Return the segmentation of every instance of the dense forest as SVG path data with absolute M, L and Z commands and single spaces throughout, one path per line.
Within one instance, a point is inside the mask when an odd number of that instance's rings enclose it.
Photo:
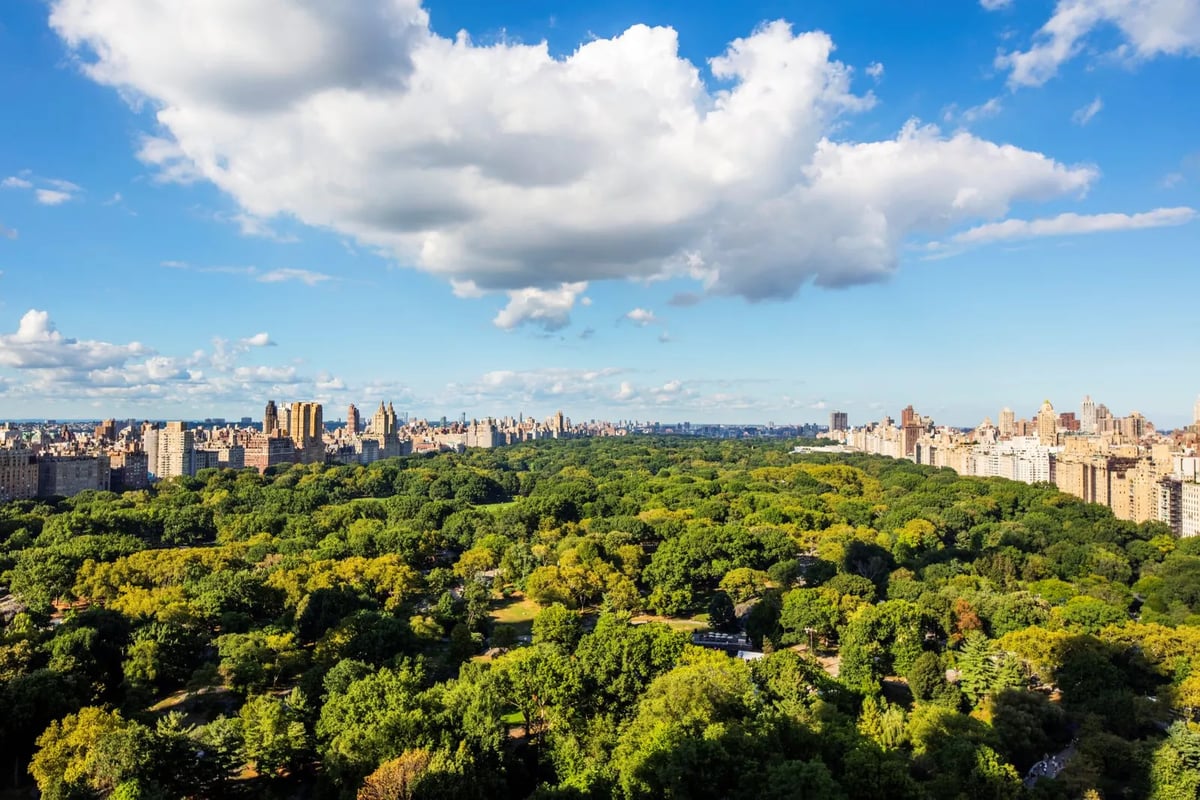
M 1164 525 L 1127 523 L 1048 486 L 973 478 L 883 458 L 790 454 L 789 444 L 632 438 L 547 442 L 354 466 L 297 466 L 267 474 L 212 470 L 125 495 L 87 493 L 55 502 L 13 502 L 0 510 L 0 661 L 0 784 L 10 797 L 79 798 L 707 798 L 1200 798 L 1200 539 L 1177 540 Z M 706 628 L 745 636 L 764 657 L 750 660 L 692 644 L 692 633 Z

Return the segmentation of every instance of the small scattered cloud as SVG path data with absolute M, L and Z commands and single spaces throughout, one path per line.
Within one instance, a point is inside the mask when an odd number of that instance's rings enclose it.
M 1175 226 L 1188 223 L 1196 218 L 1197 212 L 1189 207 L 1158 208 L 1148 212 L 1134 214 L 1114 213 L 1086 215 L 1066 213 L 1054 217 L 1032 220 L 1010 219 L 999 222 L 980 225 L 953 236 L 950 241 L 959 245 L 972 245 L 1011 240 Z
M 39 204 L 51 206 L 57 206 L 70 200 L 73 196 L 68 192 L 51 189 L 38 189 L 34 191 L 36 199 Z
M 578 335 L 578 339 L 586 340 L 591 339 L 595 334 L 595 329 L 591 327 L 587 327 L 582 330 Z
M 191 268 L 186 262 L 177 260 L 165 260 L 160 262 L 160 266 L 171 269 L 186 270 Z
M 1170 172 L 1161 179 L 1160 184 L 1161 187 L 1167 189 L 1173 188 L 1181 184 L 1185 181 L 1185 177 L 1183 173 L 1179 172 Z
M 287 268 L 280 268 L 263 273 L 255 279 L 261 283 L 275 283 L 297 281 L 309 286 L 315 286 L 323 282 L 333 280 L 333 277 L 327 274 L 303 269 Z
M 885 70 L 884 65 L 880 62 L 871 62 L 865 70 L 866 74 L 878 82 L 883 77 Z
M 492 323 L 501 329 L 510 330 L 528 324 L 538 325 L 547 331 L 556 331 L 566 327 L 570 321 L 570 312 L 588 286 L 587 282 L 562 283 L 557 289 L 526 288 L 507 292 L 509 300 L 506 306 L 498 312 Z
M 282 234 L 277 231 L 263 218 L 245 213 L 237 213 L 228 218 L 237 224 L 242 235 L 268 239 L 280 243 L 294 243 L 300 240 L 293 234 Z
M 1174 188 L 1192 180 L 1200 178 L 1200 150 L 1185 155 L 1179 162 L 1176 168 L 1164 176 L 1159 183 L 1162 188 L 1167 189 Z
M 10 240 L 14 240 L 18 238 L 18 231 L 0 224 L 0 238 L 5 238 Z
M 55 178 L 42 178 L 35 175 L 29 170 L 23 170 L 17 175 L 9 176 L 0 181 L 0 187 L 33 192 L 35 201 L 41 205 L 54 206 L 60 205 L 73 199 L 84 190 L 79 185 L 67 180 Z
M 1102 110 L 1103 106 L 1101 97 L 1097 96 L 1092 102 L 1078 109 L 1073 113 L 1072 118 L 1073 123 L 1080 126 L 1085 126 Z
M 658 337 L 658 341 L 665 344 L 674 341 L 673 339 L 667 331 L 662 331 Z
M 660 322 L 652 310 L 639 307 L 633 309 L 625 314 L 622 318 L 643 327 Z
M 276 346 L 276 342 L 272 340 L 267 332 L 261 332 L 251 336 L 240 339 L 239 343 L 248 347 L 271 347 Z
M 1012 6 L 1014 0 L 980 0 L 980 4 L 986 11 L 996 11 L 1008 8 Z
M 993 97 L 983 103 L 963 109 L 959 108 L 956 103 L 944 108 L 942 114 L 944 122 L 969 125 L 982 120 L 995 117 L 1003 111 L 1002 101 L 997 97 Z

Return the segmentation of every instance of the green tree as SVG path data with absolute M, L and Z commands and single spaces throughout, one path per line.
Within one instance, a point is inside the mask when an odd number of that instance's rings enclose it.
M 254 763 L 259 773 L 270 777 L 283 770 L 293 768 L 309 751 L 308 735 L 298 710 L 292 706 L 300 696 L 295 692 L 288 700 L 267 695 L 256 695 L 248 699 L 239 712 L 238 718 L 241 724 L 242 750 L 245 761 Z
M 395 669 L 385 668 L 352 682 L 341 692 L 331 692 L 321 710 L 316 729 L 319 752 L 325 765 L 338 780 L 355 783 L 384 761 L 396 757 L 405 750 L 427 744 L 431 714 L 420 694 L 424 674 L 415 664 L 403 664 Z
M 133 725 L 115 712 L 93 707 L 86 707 L 51 724 L 37 739 L 37 751 L 28 769 L 45 800 L 68 800 L 93 793 L 109 793 L 124 781 L 133 777 L 133 759 L 126 752 L 118 759 L 106 758 L 97 745 L 102 742 L 114 742 Z
M 563 652 L 570 653 L 574 651 L 582 632 L 582 621 L 579 613 L 569 609 L 559 603 L 554 603 L 540 610 L 533 622 L 533 636 L 535 642 L 553 645 Z
M 994 643 L 981 633 L 972 632 L 965 637 L 963 647 L 958 659 L 959 679 L 959 686 L 973 705 L 996 688 L 999 672 L 997 662 L 997 655 Z
M 709 623 L 718 630 L 727 632 L 736 629 L 737 619 L 733 603 L 729 595 L 723 591 L 718 591 L 713 593 L 708 606 Z

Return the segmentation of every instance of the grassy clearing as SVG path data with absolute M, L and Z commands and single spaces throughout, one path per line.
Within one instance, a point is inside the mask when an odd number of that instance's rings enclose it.
M 540 608 L 536 603 L 518 594 L 505 598 L 494 600 L 491 615 L 496 624 L 509 626 L 515 629 L 517 635 L 531 635 L 533 620 Z
M 632 622 L 637 623 L 646 623 L 651 622 L 665 624 L 673 630 L 691 633 L 709 629 L 710 625 L 706 615 L 700 615 L 690 618 L 681 618 L 647 615 L 633 617 Z

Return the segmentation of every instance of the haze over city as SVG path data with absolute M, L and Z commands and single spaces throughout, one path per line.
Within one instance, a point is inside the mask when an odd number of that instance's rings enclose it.
M 311 398 L 333 410 L 385 400 L 429 418 L 566 411 L 576 418 L 821 423 L 839 409 L 856 425 L 913 404 L 945 425 L 975 426 L 1005 405 L 1031 417 L 1046 397 L 1068 409 L 1090 394 L 1122 416 L 1137 410 L 1162 430 L 1189 425 L 1198 390 L 1194 354 L 1200 102 L 1200 10 L 1194 2 L 777 3 L 527 3 L 429 2 L 156 4 L 140 0 L 14 0 L 0 14 L 0 82 L 6 102 L 0 141 L 0 395 L 4 418 L 256 418 L 266 397 Z

